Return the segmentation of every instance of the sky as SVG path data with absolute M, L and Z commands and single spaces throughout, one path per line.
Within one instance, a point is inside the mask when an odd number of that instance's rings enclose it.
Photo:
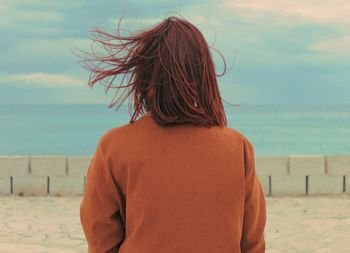
M 183 16 L 201 30 L 209 45 L 223 53 L 229 70 L 223 77 L 217 77 L 221 96 L 225 101 L 235 104 L 266 104 L 339 105 L 350 104 L 350 1 L 344 0 L 294 0 L 256 0 L 218 1 L 180 0 L 173 1 L 151 0 L 136 1 L 104 0 L 97 1 L 87 0 L 0 0 L 0 46 L 1 50 L 0 65 L 0 103 L 20 104 L 27 103 L 43 104 L 47 103 L 64 104 L 81 104 L 110 103 L 115 94 L 112 89 L 106 94 L 102 85 L 97 85 L 92 88 L 88 86 L 89 72 L 80 65 L 77 56 L 71 52 L 71 48 L 91 49 L 91 28 L 98 27 L 113 33 L 117 26 L 119 18 L 123 16 L 122 29 L 132 30 L 143 29 L 154 25 L 171 15 Z M 223 67 L 222 60 L 216 52 L 212 52 L 218 74 L 222 73 Z

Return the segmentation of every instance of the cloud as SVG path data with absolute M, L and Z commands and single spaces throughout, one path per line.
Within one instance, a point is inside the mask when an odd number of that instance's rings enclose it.
M 36 73 L 10 75 L 6 78 L 8 82 L 9 81 L 15 81 L 21 84 L 28 85 L 41 86 L 45 86 L 49 87 L 52 86 L 69 87 L 82 86 L 86 84 L 85 82 L 72 76 L 63 74 L 56 74 L 46 73 L 34 72 Z
M 12 43 L 7 43 L 4 47 L 0 61 L 0 67 L 4 72 L 12 73 L 15 65 L 16 67 L 16 72 L 24 73 L 39 72 L 49 72 L 56 71 L 63 73 L 70 70 L 80 59 L 71 52 L 74 48 L 89 51 L 92 44 L 91 40 L 84 38 L 81 39 L 65 37 L 67 38 L 53 39 L 39 39 L 41 38 L 16 40 Z
M 321 41 L 316 43 L 311 46 L 312 49 L 315 50 L 319 51 L 323 53 L 327 53 L 331 54 L 336 57 L 349 57 L 350 55 L 350 35 L 345 35 L 347 36 L 338 37 L 326 40 Z
M 165 17 L 160 16 L 158 17 L 153 17 L 127 18 L 123 18 L 121 24 L 126 23 L 124 24 L 139 25 L 143 26 L 146 25 L 155 25 L 158 23 L 162 22 Z M 209 17 L 201 15 L 190 15 L 193 17 L 188 18 L 184 17 L 187 19 L 191 22 L 195 23 L 208 24 L 220 25 L 223 23 L 217 17 L 213 16 Z M 119 18 L 112 18 L 109 20 L 112 25 L 117 25 L 119 21 Z M 181 18 L 181 16 L 180 16 L 175 13 L 170 13 L 173 15 Z M 166 16 L 167 17 L 171 16 L 170 14 Z
M 71 48 L 76 47 L 87 49 L 90 44 L 91 44 L 91 40 L 86 38 L 78 39 L 80 38 L 69 38 L 65 38 L 55 39 L 28 39 L 18 42 L 13 49 L 24 54 L 28 54 L 29 53 L 37 55 L 54 56 L 61 56 L 68 53 Z
M 224 0 L 222 4 L 208 3 L 199 5 L 195 4 L 185 6 L 182 14 L 197 25 L 205 35 L 208 42 L 216 41 L 214 46 L 223 52 L 229 61 L 234 55 L 238 57 L 239 65 L 253 66 L 252 65 L 269 67 L 273 65 L 285 65 L 294 66 L 304 62 L 313 62 L 317 65 L 321 62 L 326 63 L 330 56 L 342 61 L 344 57 L 339 58 L 341 52 L 348 51 L 350 47 L 346 45 L 350 22 L 350 3 L 341 0 L 317 2 L 313 0 L 304 2 L 299 0 L 295 1 L 277 0 L 255 1 L 243 0 L 232 1 Z M 211 27 L 215 29 L 207 29 Z
M 4 4 L 5 3 L 0 3 L 0 10 L 1 12 L 7 10 L 8 9 L 8 5 Z
M 222 0 L 217 2 L 197 0 L 164 1 L 166 0 L 125 1 L 105 0 L 101 2 L 89 0 L 68 1 L 52 0 L 48 1 L 36 0 L 0 0 L 0 30 L 3 36 L 0 42 L 2 53 L 0 60 L 0 69 L 3 73 L 0 82 L 3 88 L 15 93 L 17 84 L 26 92 L 32 90 L 36 92 L 42 87 L 42 98 L 35 97 L 35 101 L 49 97 L 65 101 L 68 92 L 71 100 L 81 99 L 81 87 L 87 83 L 87 73 L 75 62 L 80 59 L 69 52 L 75 47 L 89 51 L 92 42 L 89 38 L 88 30 L 95 25 L 114 31 L 121 15 L 123 18 L 121 29 L 132 31 L 136 28 L 146 28 L 162 21 L 165 16 L 181 14 L 202 31 L 208 42 L 225 55 L 228 69 L 234 62 L 233 71 L 227 73 L 225 78 L 219 78 L 223 97 L 232 103 L 297 102 L 308 101 L 309 90 L 316 90 L 320 101 L 328 100 L 330 90 L 339 95 L 348 94 L 349 74 L 348 76 L 350 41 L 350 2 L 343 0 L 306 1 L 268 0 Z M 223 68 L 221 59 L 216 52 L 212 52 L 219 74 Z M 334 102 L 348 101 L 345 95 L 340 99 L 334 95 Z M 6 93 L 2 92 L 0 100 L 7 99 Z M 94 96 L 87 95 L 92 102 Z M 320 85 L 324 87 L 321 92 Z
M 24 24 L 26 25 L 36 23 L 42 23 L 44 24 L 48 22 L 59 22 L 64 20 L 63 16 L 57 12 L 53 11 L 49 11 L 19 10 L 11 9 L 6 6 L 0 6 L 1 15 L 0 18 L 0 27 L 4 27 L 15 26 Z
M 257 19 L 271 16 L 269 15 L 278 16 L 284 18 L 292 19 L 297 22 L 303 21 L 304 22 L 329 23 L 350 24 L 350 2 L 346 0 L 328 0 L 324 1 L 310 0 L 306 1 L 298 0 L 294 1 L 284 0 L 274 0 L 256 1 L 258 0 L 248 1 L 244 0 L 234 1 L 226 0 L 225 5 L 227 8 L 235 11 L 245 17 Z
M 152 25 L 161 22 L 163 19 L 163 17 L 142 18 L 126 18 L 124 17 L 121 22 L 121 24 L 122 26 L 124 22 L 126 24 L 137 25 Z M 113 25 L 117 25 L 120 19 L 118 18 L 112 18 L 108 21 Z

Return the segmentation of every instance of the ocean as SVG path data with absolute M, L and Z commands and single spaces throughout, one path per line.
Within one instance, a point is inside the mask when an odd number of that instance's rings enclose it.
M 0 104 L 0 155 L 92 155 L 99 139 L 107 130 L 129 123 L 130 117 L 127 104 L 121 106 L 117 112 L 114 108 L 108 109 L 108 105 L 104 104 L 83 105 L 49 104 L 45 105 L 39 104 Z M 250 105 L 230 106 L 224 104 L 229 127 L 233 128 L 241 132 L 250 140 L 254 147 L 255 156 L 281 155 L 285 156 L 292 155 L 313 155 L 350 154 L 350 105 L 343 106 L 339 105 L 326 106 L 314 105 Z

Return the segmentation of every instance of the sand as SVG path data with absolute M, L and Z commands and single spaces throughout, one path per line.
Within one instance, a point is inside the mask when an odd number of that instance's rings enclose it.
M 292 197 L 266 197 L 267 207 L 267 220 L 265 232 L 266 248 L 266 253 L 294 253 L 298 252 L 313 253 L 343 253 L 350 252 L 350 195 L 340 195 Z M 7 253 L 27 252 L 32 253 L 41 252 L 56 253 L 60 252 L 65 253 L 87 252 L 86 243 L 79 217 L 79 207 L 82 197 L 77 196 L 73 197 L 38 197 L 0 196 L 0 252 Z

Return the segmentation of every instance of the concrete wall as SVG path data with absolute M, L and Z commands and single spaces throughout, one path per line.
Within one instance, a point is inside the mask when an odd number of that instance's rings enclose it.
M 86 177 L 86 173 L 91 161 L 92 156 L 14 156 L 0 156 L 0 195 L 7 195 L 12 194 L 25 196 L 44 195 L 62 196 L 69 195 L 83 195 L 85 186 Z
M 287 196 L 316 195 L 350 193 L 350 155 L 329 155 L 325 156 L 319 155 L 291 155 L 287 157 L 281 156 L 259 157 L 258 155 L 255 160 L 256 173 L 259 178 L 266 196 Z
M 350 155 L 331 155 L 327 156 L 313 155 L 291 155 L 287 157 L 281 156 L 273 156 L 255 157 L 255 170 L 260 182 L 266 196 L 287 196 L 333 194 L 350 193 Z M 55 196 L 78 195 L 83 195 L 86 181 L 86 173 L 92 158 L 91 156 L 0 156 L 0 195 L 10 195 L 10 194 L 27 196 L 36 195 L 51 195 Z

